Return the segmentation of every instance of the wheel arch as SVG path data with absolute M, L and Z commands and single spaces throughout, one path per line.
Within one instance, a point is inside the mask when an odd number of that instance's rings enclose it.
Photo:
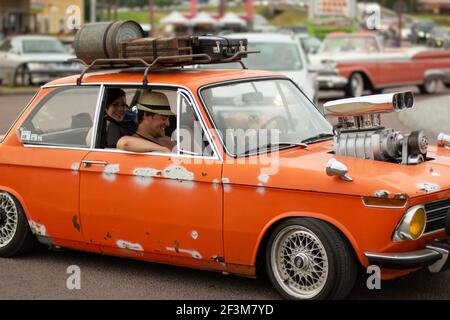
M 264 261 L 264 254 L 271 234 L 276 227 L 282 222 L 292 218 L 312 218 L 327 223 L 343 236 L 350 246 L 356 258 L 360 263 L 362 265 L 367 262 L 364 254 L 359 247 L 356 240 L 348 229 L 338 221 L 326 214 L 306 212 L 288 212 L 275 217 L 267 223 L 259 235 L 252 257 L 252 264 L 255 265 L 258 272 Z
M 25 201 L 23 197 L 15 190 L 5 186 L 1 185 L 0 186 L 0 192 L 6 192 L 10 194 L 18 201 L 24 212 L 25 216 L 28 222 L 31 218 L 30 214 L 29 216 L 29 211 Z
M 349 78 L 350 79 L 352 75 L 358 73 L 362 75 L 364 82 L 364 88 L 369 90 L 373 90 L 376 89 L 371 78 L 370 79 L 369 73 L 365 70 L 355 70 L 350 73 Z

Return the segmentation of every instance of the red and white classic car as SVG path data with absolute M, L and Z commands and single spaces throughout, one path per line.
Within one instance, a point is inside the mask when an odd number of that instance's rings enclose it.
M 352 34 L 340 33 L 330 34 L 325 40 L 318 54 L 309 56 L 313 65 L 319 74 L 318 79 L 320 90 L 344 90 L 347 96 L 354 97 L 363 95 L 364 90 L 369 90 L 374 93 L 378 93 L 386 88 L 410 85 L 417 85 L 422 93 L 435 93 L 438 87 L 438 83 L 442 81 L 446 84 L 450 83 L 450 51 L 444 50 L 430 50 L 424 47 L 392 48 L 384 48 L 378 36 L 368 32 L 360 32 Z

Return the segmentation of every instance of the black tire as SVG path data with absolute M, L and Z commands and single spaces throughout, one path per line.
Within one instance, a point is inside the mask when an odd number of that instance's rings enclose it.
M 27 220 L 23 210 L 19 202 L 10 194 L 6 192 L 0 191 L 0 256 L 5 258 L 19 255 L 27 252 L 33 248 L 37 242 L 31 231 Z
M 345 88 L 345 95 L 348 97 L 359 97 L 363 95 L 364 94 L 365 86 L 365 82 L 364 77 L 361 73 L 357 72 L 351 75 L 348 82 L 347 86 Z
M 304 300 L 343 299 L 350 293 L 355 283 L 358 269 L 355 257 L 352 249 L 345 238 L 335 228 L 320 220 L 308 218 L 291 218 L 280 223 L 273 231 L 270 236 L 266 250 L 266 271 L 271 282 L 283 298 Z M 304 246 L 308 240 L 312 242 Z M 306 286 L 301 287 L 305 282 Z
M 29 86 L 33 84 L 31 72 L 26 64 L 25 64 L 18 67 L 14 75 L 13 85 L 16 86 Z
M 421 85 L 419 87 L 420 92 L 423 94 L 432 94 L 436 93 L 439 85 L 439 80 L 437 79 L 429 78 L 424 80 L 426 81 Z
M 450 83 L 443 83 L 446 88 L 450 88 Z

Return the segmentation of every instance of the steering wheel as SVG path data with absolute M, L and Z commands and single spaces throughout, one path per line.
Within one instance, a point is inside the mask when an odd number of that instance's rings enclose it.
M 261 129 L 266 129 L 272 122 L 276 122 L 277 124 L 277 128 L 281 130 L 280 131 L 284 132 L 288 132 L 287 131 L 289 124 L 288 120 L 284 116 L 278 115 L 271 118 L 265 122 L 261 125 Z

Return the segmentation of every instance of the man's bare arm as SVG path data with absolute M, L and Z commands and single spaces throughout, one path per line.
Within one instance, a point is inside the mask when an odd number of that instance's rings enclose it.
M 144 139 L 138 137 L 128 136 L 122 136 L 117 143 L 117 148 L 127 151 L 136 152 L 151 152 L 155 151 L 159 152 L 170 153 L 171 151 L 165 147 Z

